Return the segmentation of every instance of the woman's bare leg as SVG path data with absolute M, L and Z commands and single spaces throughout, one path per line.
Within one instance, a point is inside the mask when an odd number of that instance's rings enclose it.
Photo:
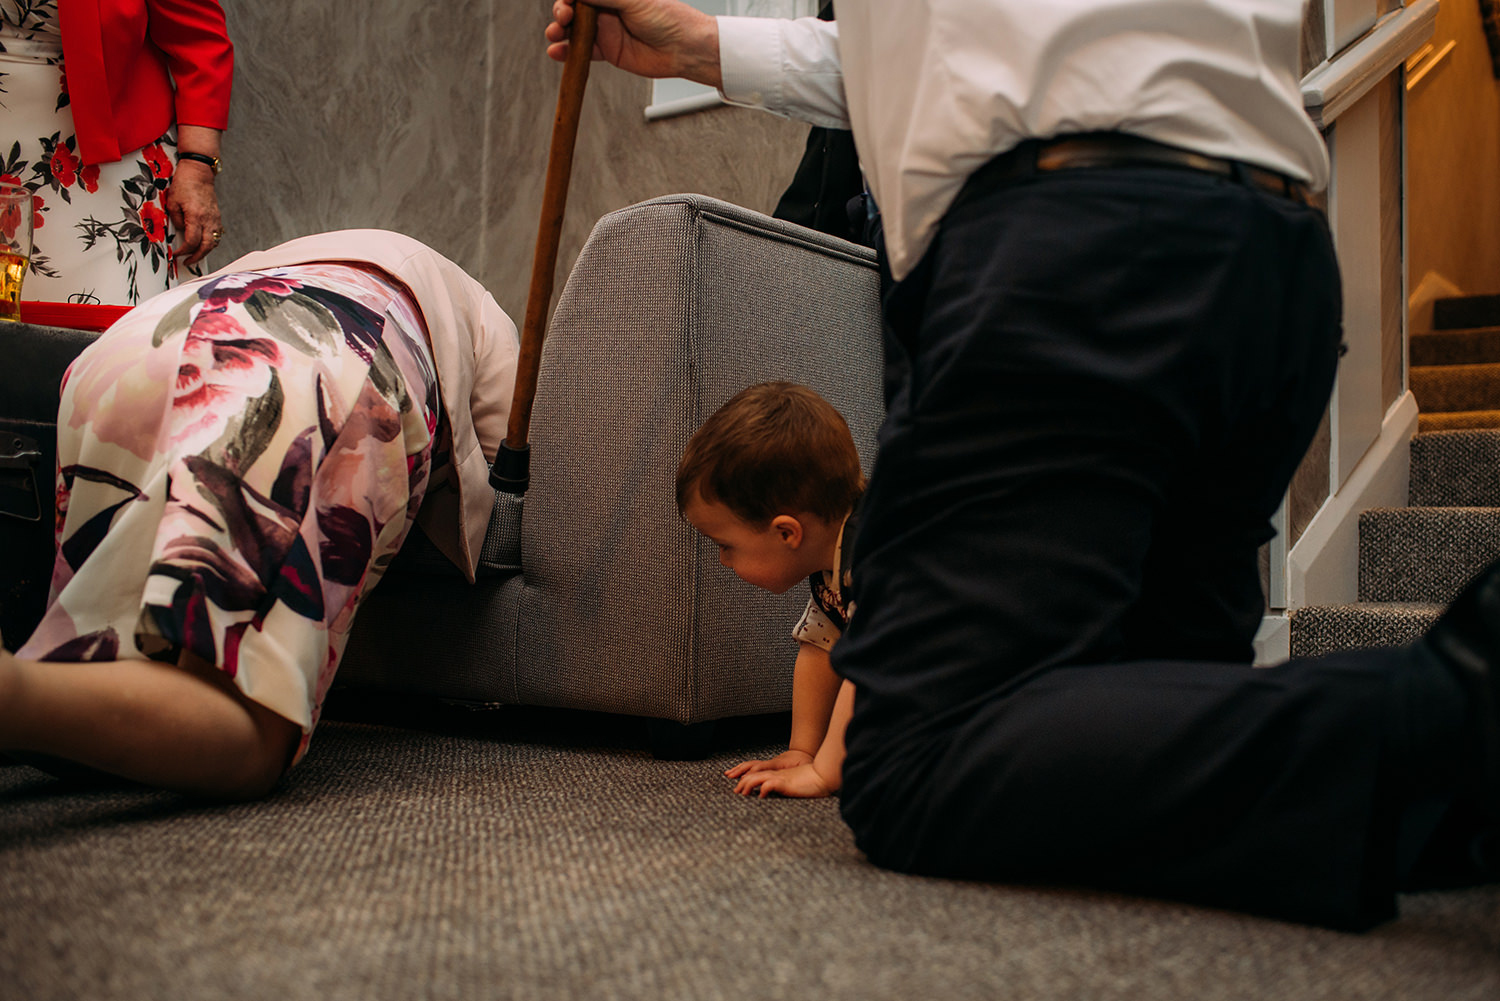
M 249 799 L 266 794 L 284 771 L 300 739 L 300 726 L 245 698 L 222 672 L 186 652 L 177 665 L 141 660 L 89 663 L 23 661 L 0 649 L 0 749 L 50 755 L 155 787 L 218 798 Z

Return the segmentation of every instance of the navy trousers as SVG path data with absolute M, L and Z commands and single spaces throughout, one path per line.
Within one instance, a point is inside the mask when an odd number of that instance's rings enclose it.
M 1390 677 L 1422 676 L 1407 651 L 1364 652 L 1255 670 L 1251 642 L 1264 610 L 1256 552 L 1273 534 L 1270 519 L 1329 401 L 1340 341 L 1339 275 L 1326 222 L 1318 209 L 1223 178 L 1185 170 L 1131 167 L 1047 173 L 964 198 L 949 214 L 919 268 L 886 295 L 887 350 L 898 372 L 854 547 L 854 618 L 833 654 L 835 668 L 858 686 L 840 809 L 870 860 L 898 870 L 970 878 L 1084 885 L 1180 899 L 1340 927 L 1364 927 L 1394 914 L 1393 839 L 1399 804 L 1391 794 Z

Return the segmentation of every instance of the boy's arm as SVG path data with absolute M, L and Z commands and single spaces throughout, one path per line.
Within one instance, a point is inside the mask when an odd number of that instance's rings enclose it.
M 851 681 L 843 680 L 829 722 L 827 734 L 813 761 L 782 770 L 757 772 L 740 779 L 735 791 L 745 796 L 758 790 L 762 799 L 773 792 L 790 797 L 816 798 L 831 795 L 841 788 L 842 765 L 845 755 L 845 733 L 853 711 L 854 687 Z
M 845 756 L 845 734 L 852 715 L 855 689 L 852 681 L 842 680 L 831 715 L 826 736 L 813 762 L 813 767 L 826 785 L 830 793 L 841 789 L 842 766 Z
M 801 642 L 794 669 L 792 729 L 788 749 L 807 753 L 809 761 L 817 753 L 827 733 L 842 679 L 832 670 L 830 652 L 812 643 Z
M 788 751 L 772 759 L 747 761 L 726 770 L 726 776 L 733 778 L 764 770 L 783 769 L 812 762 L 827 734 L 841 679 L 832 670 L 828 651 L 808 642 L 802 642 L 795 662 L 792 707 L 792 725 Z

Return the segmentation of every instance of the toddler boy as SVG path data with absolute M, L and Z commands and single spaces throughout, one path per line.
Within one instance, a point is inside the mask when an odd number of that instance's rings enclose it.
M 846 595 L 854 508 L 865 483 L 848 425 L 836 409 L 811 389 L 788 382 L 767 382 L 742 390 L 707 420 L 692 437 L 679 464 L 675 489 L 681 515 L 719 548 L 720 562 L 750 584 L 780 594 L 806 578 L 813 594 L 793 633 L 800 645 L 794 667 L 792 727 L 788 750 L 771 759 L 744 762 L 726 771 L 739 794 L 827 797 L 840 788 L 845 731 L 853 707 L 853 686 L 833 673 L 828 655 L 854 610 Z

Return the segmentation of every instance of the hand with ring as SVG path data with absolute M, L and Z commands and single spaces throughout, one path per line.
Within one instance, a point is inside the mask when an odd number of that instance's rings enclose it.
M 217 246 L 224 233 L 215 186 L 215 174 L 210 166 L 194 159 L 179 159 L 173 172 L 165 198 L 165 206 L 178 238 L 178 244 L 171 249 L 177 264 L 187 267 L 195 265 Z M 216 150 L 217 133 L 210 145 L 202 134 L 212 131 L 205 128 L 184 125 L 179 128 L 180 148 Z

